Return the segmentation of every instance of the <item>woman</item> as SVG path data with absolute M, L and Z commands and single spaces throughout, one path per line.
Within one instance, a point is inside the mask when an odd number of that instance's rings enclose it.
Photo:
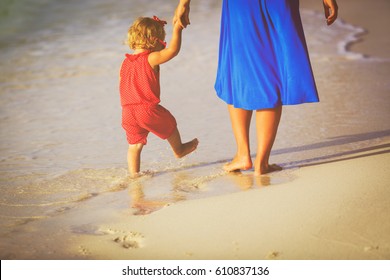
M 255 111 L 258 144 L 256 158 L 254 164 L 254 174 L 259 175 L 279 170 L 279 166 L 269 164 L 269 158 L 276 135 L 282 112 L 282 105 L 291 105 L 319 101 L 308 54 L 299 12 L 299 0 L 223 0 L 220 39 L 218 68 L 215 86 L 218 96 L 227 103 L 237 147 L 237 151 L 234 159 L 223 167 L 227 171 L 244 170 L 251 169 L 253 165 L 250 154 L 249 129 L 253 111 Z M 180 0 L 175 13 L 174 22 L 178 21 L 184 28 L 189 24 L 190 0 Z M 326 21 L 329 26 L 336 20 L 338 8 L 335 0 L 323 0 Z

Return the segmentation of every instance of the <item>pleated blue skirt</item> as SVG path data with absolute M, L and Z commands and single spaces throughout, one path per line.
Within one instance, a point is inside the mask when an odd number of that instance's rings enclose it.
M 219 53 L 218 68 L 215 85 L 216 94 L 228 104 L 234 105 L 234 107 L 250 110 L 273 108 L 282 105 L 291 105 L 319 101 L 302 26 L 299 10 L 299 0 L 223 0 L 221 23 Z

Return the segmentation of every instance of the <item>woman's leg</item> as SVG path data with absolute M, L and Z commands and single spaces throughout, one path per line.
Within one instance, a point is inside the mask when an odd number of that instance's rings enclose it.
M 228 108 L 230 116 L 232 127 L 233 132 L 235 139 L 237 147 L 237 151 L 235 156 L 231 162 L 225 164 L 224 169 L 225 171 L 246 170 L 252 168 L 252 162 L 250 154 L 249 131 L 252 114 L 252 110 L 247 110 L 236 108 L 232 105 L 228 105 Z
M 269 159 L 272 147 L 275 140 L 282 112 L 282 106 L 280 106 L 272 109 L 256 110 L 256 119 L 257 139 L 258 143 L 257 148 L 257 155 L 255 161 L 255 175 L 259 175 L 271 172 L 277 170 L 281 169 L 278 165 L 269 165 Z

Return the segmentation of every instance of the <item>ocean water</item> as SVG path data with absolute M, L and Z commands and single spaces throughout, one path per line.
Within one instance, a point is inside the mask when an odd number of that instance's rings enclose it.
M 60 215 L 86 201 L 102 194 L 124 192 L 127 200 L 118 203 L 118 207 L 128 207 L 127 202 L 135 208 L 134 214 L 147 214 L 167 204 L 185 200 L 223 194 L 250 188 L 255 184 L 250 174 L 225 175 L 220 167 L 233 156 L 235 148 L 225 105 L 216 98 L 213 88 L 217 59 L 221 0 L 194 0 L 191 8 L 191 25 L 184 31 L 182 50 L 178 57 L 161 67 L 162 102 L 177 118 L 183 141 L 198 137 L 200 141 L 199 150 L 185 159 L 176 160 L 166 143 L 151 134 L 142 155 L 142 168 L 148 174 L 137 180 L 127 180 L 126 161 L 127 143 L 121 127 L 121 114 L 118 91 L 118 71 L 124 54 L 130 50 L 123 44 L 129 24 L 139 16 L 158 16 L 170 22 L 177 0 L 118 0 L 114 1 L 92 0 L 2 0 L 0 4 L 0 59 L 1 63 L 0 112 L 0 186 L 2 194 L 0 200 L 0 234 L 5 238 L 26 224 Z M 347 47 L 355 41 L 364 30 L 340 21 L 331 27 L 326 27 L 322 14 L 303 10 L 302 15 L 308 45 L 313 61 L 351 60 L 365 60 L 362 55 L 349 52 Z M 308 120 L 308 126 L 300 127 L 300 133 L 290 133 L 288 126 L 281 126 L 279 134 L 292 137 L 282 137 L 275 143 L 274 156 L 288 169 L 276 176 L 264 177 L 257 185 L 266 186 L 294 179 L 291 170 L 299 164 L 306 164 L 314 155 L 302 151 L 304 146 L 316 149 L 316 143 L 325 136 L 309 133 L 317 122 Z M 309 108 L 298 113 L 297 119 L 314 110 Z M 168 40 L 171 29 L 170 23 L 167 28 Z M 327 156 L 321 152 L 315 156 Z

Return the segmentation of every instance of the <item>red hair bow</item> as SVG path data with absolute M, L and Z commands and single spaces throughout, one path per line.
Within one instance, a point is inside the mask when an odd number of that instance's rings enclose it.
M 162 20 L 157 17 L 158 16 L 153 16 L 153 20 L 157 21 L 158 22 L 163 26 L 164 26 L 168 23 L 164 20 Z

